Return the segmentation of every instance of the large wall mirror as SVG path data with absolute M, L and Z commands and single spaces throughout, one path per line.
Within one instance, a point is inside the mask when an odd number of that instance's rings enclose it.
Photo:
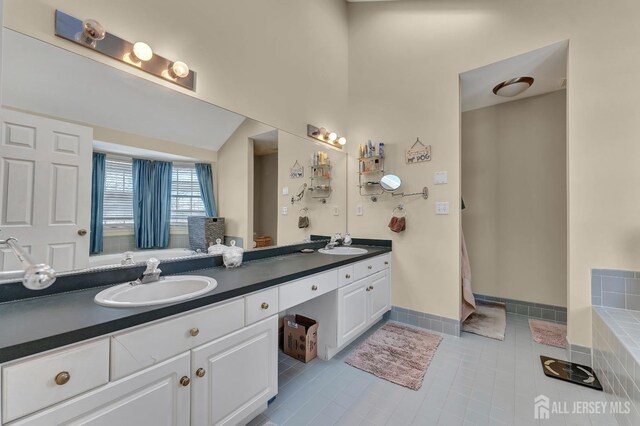
M 37 262 L 48 263 L 59 272 L 127 263 L 127 251 L 135 263 L 153 256 L 162 259 L 191 255 L 218 234 L 228 243 L 233 239 L 246 249 L 298 243 L 313 234 L 328 235 L 346 231 L 346 154 L 308 138 L 297 136 L 141 78 L 5 28 L 3 44 L 2 103 L 2 149 L 0 155 L 0 239 L 15 237 Z M 0 272 L 20 270 L 20 263 L 7 248 L 0 246 Z

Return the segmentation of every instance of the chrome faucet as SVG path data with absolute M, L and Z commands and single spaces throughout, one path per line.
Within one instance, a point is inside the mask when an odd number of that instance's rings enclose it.
M 141 277 L 135 281 L 131 283 L 132 285 L 145 284 L 159 281 L 161 272 L 162 272 L 158 267 L 160 263 L 159 259 L 153 258 L 149 258 L 147 261 L 147 266 Z
M 343 244 L 344 240 L 341 235 L 340 233 L 336 233 L 331 239 L 331 240 L 325 247 L 326 251 L 334 248 L 337 246 L 341 246 Z
M 0 245 L 5 245 L 11 249 L 24 268 L 24 272 L 20 271 L 18 276 L 12 273 L 6 273 L 5 278 L 18 278 L 22 277 L 22 282 L 25 287 L 32 290 L 41 290 L 46 288 L 53 284 L 57 278 L 55 270 L 50 266 L 46 264 L 37 264 L 31 257 L 19 244 L 16 238 L 10 237 L 4 240 L 0 240 Z M 2 279 L 3 273 L 0 273 L 0 279 Z
M 128 251 L 123 254 L 123 258 L 121 261 L 121 265 L 125 266 L 126 265 L 134 265 L 135 263 L 135 261 L 133 259 L 133 252 L 129 251 Z

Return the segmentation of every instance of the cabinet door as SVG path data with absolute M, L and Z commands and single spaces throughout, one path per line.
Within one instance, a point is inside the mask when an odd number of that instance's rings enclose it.
M 130 426 L 150 425 L 159 426 L 188 426 L 190 421 L 189 402 L 191 389 L 186 382 L 180 383 L 181 378 L 189 375 L 190 363 L 189 352 L 178 356 L 115 382 L 111 383 L 39 412 L 11 423 L 12 426 L 49 426 L 53 425 Z
M 369 286 L 369 320 L 370 322 L 375 320 L 381 316 L 390 309 L 390 279 L 389 270 L 385 270 L 370 277 Z
M 338 291 L 338 347 L 340 347 L 365 330 L 368 324 L 368 287 L 371 280 L 367 278 L 341 288 Z
M 242 423 L 251 414 L 267 403 L 277 392 L 278 319 L 275 315 L 215 341 L 192 350 L 192 373 L 193 381 L 191 407 L 192 411 L 192 426 L 212 425 L 234 425 Z

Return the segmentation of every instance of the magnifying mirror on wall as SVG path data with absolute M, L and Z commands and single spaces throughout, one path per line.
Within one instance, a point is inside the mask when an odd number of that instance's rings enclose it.
M 393 175 L 389 174 L 390 175 L 384 175 L 380 180 L 380 184 L 383 190 L 390 192 L 398 190 L 400 188 L 402 181 L 397 175 Z

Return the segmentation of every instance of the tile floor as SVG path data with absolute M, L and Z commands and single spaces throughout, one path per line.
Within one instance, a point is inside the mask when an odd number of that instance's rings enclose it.
M 572 401 L 604 401 L 607 394 L 545 377 L 540 367 L 539 354 L 565 359 L 565 350 L 537 344 L 532 340 L 526 318 L 508 314 L 506 337 L 502 342 L 467 333 L 459 338 L 445 335 L 427 372 L 421 389 L 413 391 L 383 380 L 345 364 L 344 359 L 354 346 L 377 328 L 382 322 L 328 362 L 316 359 L 306 365 L 280 353 L 279 394 L 266 411 L 251 422 L 251 425 L 266 425 L 270 422 L 279 425 L 523 425 L 537 424 L 560 425 L 617 425 L 615 418 L 609 414 L 552 414 L 549 420 L 534 420 L 533 399 L 540 394 L 545 394 L 553 401 L 567 401 L 570 408 Z

